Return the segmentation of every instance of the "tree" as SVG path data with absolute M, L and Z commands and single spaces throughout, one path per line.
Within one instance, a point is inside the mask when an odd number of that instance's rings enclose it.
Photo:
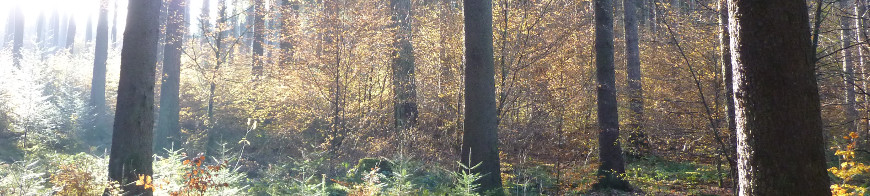
M 393 85 L 395 95 L 394 116 L 396 129 L 400 131 L 413 128 L 416 124 L 418 114 L 416 100 L 415 66 L 413 46 L 411 43 L 411 22 L 412 18 L 411 11 L 411 0 L 391 0 L 390 4 L 393 13 L 392 17 L 392 21 L 396 27 L 396 33 L 393 45 L 395 49 L 392 56 Z
M 643 156 L 648 149 L 648 145 L 646 141 L 646 136 L 643 130 L 643 112 L 644 108 L 643 103 L 642 75 L 640 63 L 638 39 L 637 8 L 636 10 L 637 0 L 626 0 L 623 2 L 625 37 L 625 48 L 627 77 L 630 115 L 629 132 L 630 130 L 629 141 L 632 149 L 631 152 L 636 156 Z
M 265 24 L 264 16 L 266 12 L 264 2 L 263 0 L 253 0 L 254 13 L 253 36 L 253 54 L 252 71 L 254 78 L 258 78 L 262 75 L 263 69 L 263 46 L 265 30 Z
M 847 132 L 856 132 L 859 118 L 856 104 L 855 81 L 854 64 L 852 40 L 853 35 L 851 30 L 854 23 L 851 16 L 848 14 L 854 4 L 851 0 L 839 0 L 839 8 L 845 12 L 840 17 L 840 34 L 843 63 L 843 74 L 845 89 L 845 105 L 843 105 L 845 111 L 846 119 L 845 125 Z
M 67 50 L 68 49 L 70 53 L 74 53 L 74 45 L 76 30 L 76 26 L 75 19 L 76 18 L 71 15 L 68 16 L 66 44 L 65 46 Z
M 154 94 L 156 59 L 156 48 L 158 44 L 159 23 L 157 19 L 161 1 L 145 0 L 129 0 L 127 22 L 124 33 L 124 42 L 121 53 L 121 68 L 117 99 L 117 104 L 109 163 L 109 180 L 120 182 L 125 192 L 132 195 L 152 195 L 153 190 L 138 186 L 131 182 L 138 180 L 138 175 L 152 176 L 153 100 Z
M 93 32 L 93 25 L 92 16 L 89 14 L 86 25 L 86 34 L 85 39 L 86 43 L 88 43 L 92 41 L 94 35 Z
M 735 112 L 733 92 L 733 74 L 731 62 L 730 45 L 730 37 L 728 31 L 728 11 L 727 0 L 719 0 L 719 21 L 720 61 L 723 80 L 724 98 L 726 114 L 725 116 L 729 135 L 728 139 L 729 143 L 728 154 L 736 155 L 736 133 Z M 736 159 L 732 158 L 729 158 L 729 165 L 731 176 L 737 176 L 737 166 Z M 735 179 L 734 187 L 737 187 Z
M 728 8 L 729 12 L 730 44 L 734 74 L 734 91 L 738 140 L 739 167 L 738 171 L 740 195 L 830 195 L 830 184 L 826 169 L 822 123 L 818 90 L 814 68 L 814 52 L 811 47 L 808 15 L 806 1 L 784 0 L 755 1 L 751 0 L 730 0 Z
M 467 0 L 463 2 L 464 8 L 466 61 L 465 74 L 465 105 L 465 113 L 463 138 L 461 152 L 461 162 L 468 166 L 481 165 L 471 171 L 485 176 L 477 181 L 481 188 L 479 192 L 483 193 L 489 191 L 502 194 L 502 190 L 498 143 L 498 129 L 495 98 L 495 89 L 493 51 L 492 6 L 491 0 Z
M 160 95 L 159 108 L 155 133 L 155 138 L 159 138 L 154 143 L 154 150 L 159 152 L 164 148 L 172 148 L 176 144 L 181 144 L 180 135 L 179 115 L 180 109 L 179 104 L 181 59 L 184 36 L 186 29 L 186 12 L 187 0 L 169 0 L 167 3 L 168 9 L 166 27 L 166 40 L 164 56 L 163 71 Z
M 50 46 L 55 49 L 51 51 L 55 51 L 58 46 L 59 46 L 61 33 L 60 24 L 60 14 L 57 10 L 53 10 L 55 11 L 52 11 L 52 16 L 50 20 L 50 30 L 48 35 L 47 35 L 50 39 Z
M 93 109 L 92 114 L 95 118 L 94 122 L 94 131 L 91 136 L 99 137 L 108 135 L 108 123 L 105 114 L 107 112 L 106 103 L 106 74 L 107 70 L 106 66 L 108 51 L 108 9 L 106 0 L 101 0 L 100 5 L 96 35 L 95 49 L 93 73 L 91 88 L 90 100 L 89 104 Z M 102 138 L 96 138 L 98 142 L 103 142 Z
M 619 140 L 619 124 L 617 108 L 614 64 L 613 23 L 613 6 L 611 0 L 594 0 L 595 26 L 595 45 L 594 43 L 595 55 L 596 73 L 598 86 L 597 95 L 599 134 L 598 142 L 599 146 L 599 158 L 601 163 L 598 169 L 597 174 L 599 180 L 594 186 L 595 189 L 608 189 L 630 190 L 629 183 L 619 176 L 625 172 L 624 160 Z
M 117 31 L 118 27 L 117 26 L 118 22 L 118 18 L 117 16 L 119 11 L 118 2 L 119 0 L 113 0 L 114 4 L 113 17 L 112 21 L 113 21 L 111 34 L 113 46 L 113 47 L 117 46 L 114 44 L 117 43 Z
M 23 57 L 21 52 L 24 42 L 24 17 L 21 5 L 18 5 L 13 8 L 14 17 L 14 25 L 13 48 L 13 62 L 14 66 L 20 68 L 20 62 Z
M 298 15 L 298 6 L 299 8 L 298 1 L 282 0 L 281 9 L 282 11 L 280 44 L 279 42 L 280 55 L 279 62 L 280 67 L 284 67 L 289 66 L 293 58 L 294 53 L 293 50 L 294 46 L 293 43 L 293 39 L 295 35 L 295 28 L 298 23 L 296 22 Z

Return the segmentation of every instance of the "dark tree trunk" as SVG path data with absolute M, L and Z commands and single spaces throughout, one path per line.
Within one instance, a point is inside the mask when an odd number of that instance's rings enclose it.
M 465 110 L 464 130 L 460 161 L 467 166 L 481 165 L 471 172 L 485 175 L 478 182 L 481 187 L 478 192 L 483 193 L 488 191 L 503 194 L 498 149 L 498 129 L 495 98 L 495 89 L 493 51 L 492 4 L 490 0 L 467 0 L 463 2 L 464 8 L 466 61 L 465 74 L 465 90 L 466 94 L 465 101 L 466 105 Z
M 735 155 L 737 154 L 736 150 L 737 140 L 736 134 L 735 111 L 733 91 L 733 74 L 731 62 L 730 43 L 730 37 L 728 31 L 728 11 L 727 0 L 720 0 L 719 5 L 719 24 L 720 30 L 719 34 L 720 44 L 720 61 L 723 79 L 724 98 L 726 113 L 725 117 L 727 125 L 729 145 L 725 150 L 728 150 L 727 154 Z M 736 159 L 732 158 L 729 158 L 729 167 L 732 178 L 737 176 L 737 166 Z M 737 187 L 736 181 L 738 180 L 734 179 L 735 183 L 733 187 Z M 729 157 L 737 157 L 735 156 L 726 156 Z
M 806 1 L 792 0 L 729 0 L 729 22 L 734 75 L 734 90 L 738 139 L 739 195 L 831 195 L 829 178 L 826 169 L 822 123 L 818 90 L 814 69 Z
M 852 41 L 852 24 L 855 24 L 852 20 L 853 16 L 849 16 L 846 11 L 840 17 L 840 34 L 843 63 L 843 74 L 845 90 L 845 103 L 843 106 L 845 113 L 846 122 L 844 124 L 848 132 L 856 132 L 857 130 L 858 113 L 856 103 L 855 83 L 854 64 Z M 841 10 L 849 11 L 854 4 L 851 0 L 839 0 L 839 6 Z
M 265 24 L 264 16 L 266 11 L 265 6 L 263 0 L 253 0 L 254 8 L 253 41 L 252 45 L 253 51 L 252 59 L 253 61 L 252 72 L 256 80 L 263 74 L 263 53 L 264 49 L 263 46 L 265 29 L 264 22 Z
M 646 136 L 643 130 L 644 119 L 643 114 L 644 107 L 643 100 L 642 77 L 640 62 L 638 40 L 639 40 L 637 18 L 636 16 L 637 12 L 635 7 L 638 0 L 624 0 L 623 4 L 624 10 L 625 48 L 627 77 L 630 115 L 629 116 L 630 120 L 629 127 L 629 142 L 632 149 L 631 152 L 634 156 L 644 156 L 648 150 L 648 144 L 646 141 Z
M 153 189 L 145 189 L 130 182 L 138 181 L 138 175 L 152 176 L 152 153 L 153 109 L 156 61 L 156 51 L 159 28 L 158 14 L 161 1 L 147 0 L 129 0 L 127 21 L 121 57 L 121 67 L 117 101 L 118 102 L 115 116 L 111 150 L 109 161 L 109 180 L 121 182 L 123 190 L 131 195 L 152 195 Z
M 90 106 L 93 107 L 94 123 L 94 130 L 91 135 L 95 137 L 94 140 L 100 144 L 106 142 L 108 134 L 109 125 L 105 114 L 108 112 L 106 106 L 106 74 L 107 70 L 106 66 L 108 50 L 108 8 L 104 6 L 106 3 L 101 3 L 98 19 L 95 46 L 95 55 L 93 71 L 92 84 L 90 98 Z
M 396 49 L 393 53 L 392 65 L 393 77 L 393 85 L 395 93 L 394 104 L 394 114 L 395 126 L 397 130 L 403 130 L 410 129 L 416 126 L 417 116 L 418 114 L 416 100 L 415 67 L 414 51 L 411 41 L 411 36 L 412 32 L 411 23 L 412 18 L 411 11 L 411 0 L 391 0 L 390 2 L 393 13 L 393 23 L 397 27 L 395 39 L 393 45 Z
M 166 32 L 166 39 L 163 68 L 159 108 L 155 132 L 154 151 L 163 153 L 163 149 L 177 148 L 174 144 L 181 144 L 180 136 L 179 113 L 180 109 L 179 104 L 181 58 L 184 35 L 186 31 L 186 23 L 185 8 L 187 5 L 188 0 L 168 0 L 167 3 L 168 8 Z
M 24 20 L 25 20 L 21 6 L 19 5 L 14 8 L 14 24 L 13 47 L 13 63 L 16 68 L 20 68 L 21 66 L 20 62 L 23 57 L 22 52 L 24 41 Z
M 614 64 L 613 21 L 613 7 L 612 0 L 594 0 L 595 24 L 595 51 L 597 83 L 598 83 L 597 96 L 599 132 L 599 158 L 601 162 L 597 172 L 599 180 L 594 186 L 595 189 L 607 189 L 630 190 L 629 183 L 618 176 L 625 172 L 624 159 L 619 140 L 619 124 L 617 108 Z
M 68 49 L 70 53 L 74 53 L 74 45 L 76 30 L 75 18 L 71 14 L 68 18 L 67 34 L 66 39 L 66 49 Z

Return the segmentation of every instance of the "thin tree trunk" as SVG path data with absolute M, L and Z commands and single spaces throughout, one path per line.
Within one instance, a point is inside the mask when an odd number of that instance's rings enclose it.
M 36 45 L 38 49 L 42 50 L 45 45 L 45 39 L 46 33 L 45 35 L 46 19 L 46 13 L 43 11 L 44 12 L 40 12 L 40 13 L 37 20 L 37 25 L 36 34 L 37 38 L 36 41 Z
M 720 48 L 720 61 L 723 78 L 723 84 L 726 114 L 725 116 L 728 133 L 729 148 L 726 148 L 728 154 L 736 155 L 736 144 L 737 140 L 736 133 L 735 113 L 733 87 L 733 74 L 731 62 L 730 39 L 728 27 L 728 11 L 727 0 L 719 0 L 719 26 L 720 30 L 719 34 Z M 731 177 L 733 178 L 737 176 L 737 168 L 736 159 L 728 158 Z M 732 187 L 737 188 L 737 179 L 732 179 L 734 183 Z
M 264 16 L 266 11 L 265 6 L 263 0 L 253 0 L 254 8 L 253 40 L 252 71 L 253 75 L 255 79 L 259 79 L 262 75 L 263 69 L 263 49 L 265 29 L 264 22 L 265 24 Z
M 493 51 L 492 0 L 463 0 L 464 9 L 466 61 L 465 74 L 465 108 L 464 129 L 461 153 L 461 163 L 470 167 L 480 164 L 472 172 L 484 175 L 481 179 L 477 181 L 480 186 L 479 193 L 490 191 L 498 195 L 504 195 L 502 188 L 498 144 L 498 127 L 495 98 L 495 89 Z
M 18 5 L 13 8 L 15 17 L 14 18 L 14 25 L 13 48 L 13 63 L 16 68 L 21 68 L 21 60 L 23 59 L 22 50 L 24 42 L 24 24 L 25 20 L 21 5 Z
M 862 86 L 865 92 L 870 85 L 867 80 L 870 73 L 870 69 L 866 63 L 866 55 L 868 55 L 866 40 L 867 41 L 865 26 L 866 28 L 866 22 L 865 18 L 866 8 L 865 0 L 857 0 L 855 7 L 855 14 L 857 18 L 856 23 L 856 32 L 858 55 L 857 67 L 862 70 Z M 868 146 L 868 132 L 870 128 L 870 115 L 868 115 L 863 118 L 862 126 L 863 124 L 863 129 L 859 129 L 859 138 L 863 138 L 859 142 L 859 147 L 865 149 L 870 149 Z M 862 96 L 865 108 L 870 108 L 870 97 L 866 91 Z M 866 110 L 864 114 L 867 114 Z
M 593 187 L 595 189 L 607 189 L 630 190 L 629 183 L 620 177 L 625 171 L 625 165 L 622 151 L 619 139 L 619 124 L 617 108 L 614 64 L 613 21 L 613 5 L 612 0 L 594 0 L 595 42 L 594 43 L 595 53 L 596 73 L 598 86 L 597 95 L 599 134 L 598 142 L 599 146 L 599 159 L 601 162 L 597 171 L 598 181 Z
M 114 4 L 113 19 L 112 18 L 113 23 L 112 26 L 111 37 L 113 45 L 114 46 L 116 45 L 117 41 L 118 17 L 119 7 L 117 2 L 121 0 L 113 0 Z
M 48 36 L 49 36 L 50 44 L 48 46 L 52 47 L 52 52 L 55 52 L 60 45 L 59 43 L 60 41 L 61 33 L 60 35 L 61 30 L 60 23 L 60 14 L 59 12 L 55 10 L 56 11 L 52 11 L 52 16 L 50 24 L 50 29 Z
M 157 119 L 157 127 L 155 131 L 154 151 L 161 153 L 164 149 L 177 148 L 175 145 L 183 143 L 180 137 L 179 113 L 180 109 L 179 104 L 181 59 L 182 49 L 186 31 L 186 14 L 185 9 L 189 0 L 169 0 L 167 3 L 168 10 L 167 14 L 166 31 L 167 42 L 165 48 L 162 80 L 160 94 L 160 106 Z
M 393 45 L 396 49 L 392 56 L 393 85 L 395 93 L 394 108 L 395 128 L 399 131 L 415 128 L 418 113 L 416 100 L 417 100 L 416 92 L 415 71 L 414 49 L 411 43 L 412 30 L 411 21 L 413 17 L 411 13 L 411 0 L 391 0 L 390 5 L 394 14 L 392 21 L 397 28 L 396 36 Z
M 93 24 L 92 17 L 90 14 L 87 19 L 86 28 L 86 34 L 85 39 L 86 43 L 90 43 L 92 40 L 94 35 L 93 32 Z
M 839 0 L 839 8 L 844 11 L 840 18 L 840 35 L 842 51 L 845 92 L 845 104 L 844 106 L 846 122 L 844 123 L 848 132 L 856 132 L 857 130 L 858 112 L 856 108 L 855 79 L 854 70 L 852 40 L 853 35 L 851 31 L 853 22 L 848 13 L 853 10 L 849 7 L 854 5 L 851 0 Z
M 280 42 L 279 46 L 280 50 L 280 56 L 279 63 L 280 67 L 285 68 L 289 66 L 292 62 L 294 54 L 293 49 L 294 51 L 293 40 L 294 42 L 295 32 L 296 20 L 298 8 L 298 2 L 294 1 L 292 3 L 288 0 L 282 0 L 282 13 Z
M 67 32 L 66 43 L 66 49 L 68 49 L 70 53 L 74 53 L 74 46 L 76 30 L 75 18 L 71 15 L 69 15 L 68 20 Z
M 126 194 L 151 196 L 154 189 L 145 189 L 132 183 L 138 180 L 138 175 L 152 176 L 152 153 L 153 105 L 156 61 L 155 54 L 159 29 L 159 23 L 157 17 L 161 1 L 147 0 L 130 0 L 127 19 L 129 25 L 126 24 L 124 42 L 121 57 L 121 67 L 116 110 L 109 163 L 109 180 L 120 182 Z
M 733 60 L 736 119 L 738 135 L 739 195 L 830 195 L 830 183 L 826 169 L 822 123 L 818 89 L 815 76 L 808 18 L 806 2 L 789 0 L 729 0 L 729 25 L 731 41 L 730 47 Z

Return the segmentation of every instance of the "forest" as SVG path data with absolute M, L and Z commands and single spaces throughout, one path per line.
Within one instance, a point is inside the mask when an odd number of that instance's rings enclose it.
M 0 195 L 171 195 L 300 195 L 304 196 L 513 195 L 870 195 L 870 90 L 869 0 L 153 0 L 0 0 Z

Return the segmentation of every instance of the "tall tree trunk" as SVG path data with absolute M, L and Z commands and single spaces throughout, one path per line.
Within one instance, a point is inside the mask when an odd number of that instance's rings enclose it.
M 392 22 L 397 28 L 393 46 L 396 50 L 393 53 L 392 63 L 394 96 L 394 112 L 395 128 L 399 131 L 410 129 L 416 126 L 417 117 L 418 113 L 416 101 L 415 64 L 415 59 L 413 46 L 411 42 L 412 29 L 411 0 L 391 0 L 390 3 L 393 13 Z
M 96 137 L 93 139 L 99 144 L 101 144 L 107 140 L 99 136 L 109 136 L 109 124 L 106 118 L 107 109 L 106 106 L 106 74 L 107 70 L 106 66 L 108 50 L 108 9 L 106 0 L 101 0 L 98 18 L 95 47 L 95 54 L 91 89 L 90 100 L 90 106 L 92 107 L 93 111 L 92 115 L 95 117 L 93 131 L 91 135 Z
M 145 189 L 132 183 L 138 180 L 138 175 L 152 176 L 152 149 L 153 109 L 156 61 L 156 51 L 159 29 L 159 23 L 157 19 L 161 1 L 147 0 L 129 0 L 127 21 L 121 57 L 121 68 L 117 99 L 118 103 L 115 116 L 111 150 L 109 161 L 109 180 L 120 182 L 124 191 L 128 194 L 152 196 L 153 189 Z
M 736 148 L 737 140 L 736 133 L 735 112 L 733 88 L 733 73 L 731 63 L 730 39 L 728 27 L 728 11 L 727 0 L 719 0 L 719 26 L 720 30 L 719 34 L 720 48 L 720 61 L 723 79 L 723 84 L 725 104 L 728 135 L 729 147 L 725 149 L 728 154 L 737 155 Z M 737 176 L 737 166 L 736 159 L 729 158 L 729 167 L 732 178 Z M 736 179 L 734 179 L 735 185 L 732 187 L 737 188 Z M 729 157 L 737 157 L 735 156 L 726 156 Z
M 21 6 L 22 5 L 17 5 L 13 8 L 14 10 L 14 25 L 13 48 L 13 63 L 16 68 L 21 68 L 21 59 L 23 58 L 22 51 L 23 46 L 24 42 L 24 20 L 25 20 Z
M 870 86 L 870 82 L 867 81 L 868 74 L 870 74 L 870 69 L 866 63 L 866 55 L 868 55 L 866 40 L 867 41 L 865 26 L 866 28 L 866 4 L 865 0 L 857 0 L 855 7 L 855 14 L 857 18 L 856 23 L 856 32 L 858 55 L 857 67 L 862 70 L 862 86 L 865 91 L 867 91 Z M 858 147 L 865 149 L 870 149 L 868 145 L 868 139 L 870 128 L 870 115 L 864 117 L 861 123 L 864 129 L 859 129 L 859 138 L 862 138 Z M 862 95 L 865 108 L 870 108 L 870 97 L 866 92 Z M 869 110 L 864 113 L 868 114 Z M 858 118 L 860 118 L 859 114 Z
M 206 155 L 211 156 L 216 155 L 216 153 L 213 144 L 217 143 L 217 134 L 214 128 L 215 124 L 214 114 L 215 106 L 214 102 L 216 89 L 216 81 L 218 78 L 218 74 L 217 74 L 224 62 L 224 55 L 223 41 L 225 33 L 223 23 L 225 22 L 226 14 L 225 0 L 218 0 L 218 4 L 217 9 L 218 9 L 214 32 L 215 39 L 214 40 L 214 46 L 215 65 L 212 71 L 212 77 L 210 82 L 207 108 L 206 135 L 206 142 L 205 147 Z M 210 29 L 208 23 L 205 24 L 206 29 Z M 206 13 L 204 19 L 208 20 L 208 16 Z M 204 6 L 204 10 L 208 10 L 208 6 Z
M 855 15 L 859 18 L 855 21 L 857 28 L 856 35 L 858 39 L 858 67 L 863 70 L 863 82 L 864 90 L 867 91 L 870 86 L 870 82 L 866 81 L 870 78 L 870 66 L 867 65 L 867 57 L 864 55 L 870 55 L 868 52 L 867 36 L 866 26 L 867 24 L 867 5 L 865 0 L 857 0 L 855 6 Z M 860 142 L 864 143 L 859 147 L 866 149 L 870 149 L 870 112 L 870 94 L 864 92 L 864 104 L 866 116 L 863 123 L 864 127 L 859 134 L 863 141 Z
M 729 0 L 729 22 L 734 75 L 734 90 L 738 139 L 739 195 L 830 195 L 830 183 L 826 169 L 822 123 L 818 90 L 813 64 L 814 54 L 811 50 L 809 25 L 806 2 L 791 0 Z
M 840 35 L 842 51 L 845 92 L 845 105 L 843 105 L 845 112 L 846 121 L 845 125 L 848 132 L 856 132 L 857 130 L 858 112 L 856 108 L 855 80 L 853 58 L 852 36 L 853 36 L 851 29 L 854 23 L 848 13 L 852 10 L 851 7 L 855 4 L 850 0 L 839 0 L 839 8 L 845 12 L 840 17 Z
M 503 195 L 501 177 L 498 144 L 498 129 L 495 96 L 495 87 L 493 53 L 492 0 L 463 0 L 464 10 L 466 59 L 465 76 L 465 108 L 464 129 L 460 161 L 469 167 L 478 165 L 472 172 L 484 175 L 478 182 L 481 186 L 479 193 L 490 191 Z
M 643 130 L 644 119 L 643 114 L 644 107 L 643 100 L 642 77 L 640 57 L 639 56 L 638 35 L 637 12 L 635 7 L 638 0 L 624 0 L 623 4 L 624 10 L 625 48 L 628 90 L 629 100 L 629 108 L 631 112 L 629 116 L 630 120 L 629 129 L 629 142 L 632 148 L 631 153 L 635 156 L 644 156 L 648 150 L 648 144 L 646 141 L 646 136 Z
M 187 26 L 186 25 L 187 20 L 185 9 L 189 0 L 168 0 L 167 4 L 168 10 L 166 32 L 167 43 L 165 45 L 165 51 L 162 80 L 160 94 L 160 106 L 157 119 L 157 127 L 155 130 L 155 135 L 154 150 L 160 152 L 164 149 L 177 148 L 174 144 L 181 144 L 179 118 L 179 112 L 180 76 L 182 48 Z
M 253 61 L 252 72 L 255 79 L 259 79 L 262 75 L 263 69 L 263 49 L 265 29 L 266 29 L 264 23 L 265 23 L 264 16 L 266 12 L 264 2 L 263 0 L 253 0 L 254 8 L 253 41 L 252 45 L 253 51 L 252 59 Z
M 74 53 L 74 46 L 76 30 L 75 18 L 73 15 L 69 15 L 68 18 L 67 30 L 66 43 L 66 49 L 68 49 L 70 53 Z
M 598 181 L 593 187 L 596 189 L 607 189 L 630 190 L 629 183 L 619 176 L 625 172 L 625 164 L 619 140 L 619 124 L 617 108 L 614 64 L 613 21 L 613 7 L 612 0 L 594 0 L 595 26 L 595 56 L 597 81 L 598 85 L 597 94 L 599 133 L 598 144 L 599 142 L 599 159 L 601 163 L 597 171 Z

